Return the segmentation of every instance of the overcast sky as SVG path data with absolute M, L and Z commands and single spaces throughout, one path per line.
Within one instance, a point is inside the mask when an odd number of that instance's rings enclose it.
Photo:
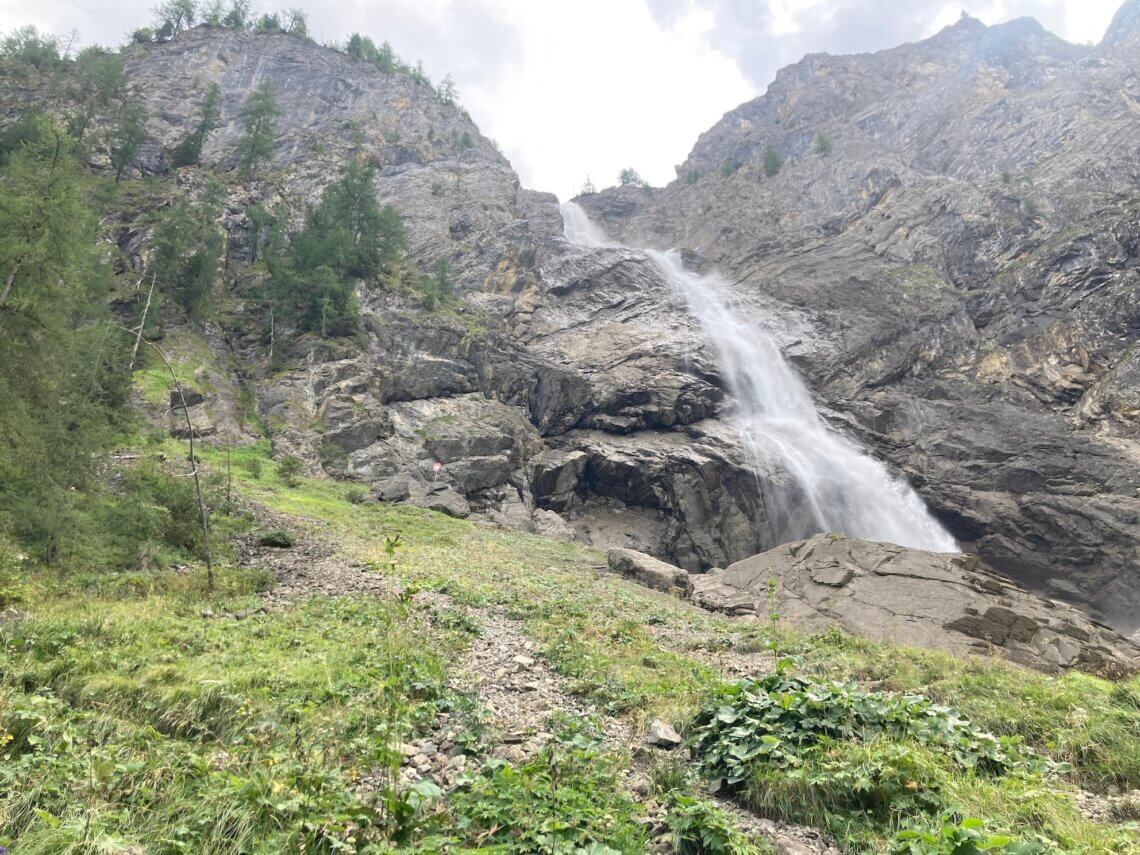
M 281 5 L 304 8 L 317 41 L 341 41 L 354 30 L 391 43 L 406 60 L 421 58 L 433 80 L 451 72 L 460 90 L 460 98 L 485 134 L 496 138 L 527 186 L 569 196 L 578 191 L 587 175 L 600 187 L 615 183 L 620 168 L 630 165 L 655 184 L 668 182 L 698 136 L 728 110 L 763 92 L 777 70 L 809 52 L 847 53 L 874 50 L 925 37 L 957 19 L 963 9 L 991 24 L 1025 15 L 1035 16 L 1049 29 L 1072 42 L 1098 42 L 1120 0 L 786 0 L 281 0 Z M 149 22 L 155 0 L 0 0 L 0 31 L 30 24 L 61 35 L 76 30 L 82 43 L 118 44 L 129 31 Z M 267 0 L 253 0 L 258 12 L 280 7 Z

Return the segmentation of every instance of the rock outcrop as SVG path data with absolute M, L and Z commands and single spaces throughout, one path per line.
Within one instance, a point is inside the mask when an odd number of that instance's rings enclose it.
M 998 655 L 1041 671 L 1054 672 L 1075 668 L 1114 677 L 1140 671 L 1140 648 L 1070 605 L 1040 597 L 985 570 L 975 556 L 935 553 L 823 534 L 807 540 L 789 543 L 694 579 L 693 601 L 707 608 L 730 613 L 765 614 L 774 607 L 780 616 L 806 631 L 820 631 L 835 626 L 853 634 L 902 644 L 928 647 L 958 654 Z
M 992 568 L 1048 595 L 1069 600 L 1129 633 L 1140 626 L 1140 425 L 1136 356 L 1140 347 L 1140 193 L 1140 32 L 1135 0 L 1123 6 L 1100 46 L 1068 45 L 1027 18 L 992 27 L 968 17 L 925 41 L 859 56 L 812 55 L 781 71 L 764 96 L 733 109 L 698 141 L 672 184 L 662 189 L 616 188 L 577 200 L 606 229 L 627 243 L 678 248 L 693 268 L 715 265 L 733 285 L 739 308 L 773 330 L 835 424 L 906 474 L 945 526 Z M 766 175 L 762 156 L 770 145 L 785 159 L 777 175 Z
M 675 183 L 661 190 L 623 188 L 584 198 L 581 203 L 625 242 L 678 247 L 691 267 L 717 266 L 735 284 L 740 309 L 773 333 L 810 384 L 828 418 L 909 478 L 942 521 L 992 568 L 1131 631 L 1140 623 L 1140 436 L 1136 354 L 1140 329 L 1139 74 L 1135 16 L 1123 9 L 1104 44 L 1091 49 L 1067 45 L 1026 20 L 990 28 L 968 18 L 929 40 L 865 57 L 811 56 L 782 72 L 764 97 L 735 109 L 699 140 Z M 152 116 L 135 174 L 167 175 L 174 193 L 203 193 L 204 175 L 194 167 L 172 171 L 167 154 L 189 134 L 209 83 L 221 85 L 222 124 L 202 151 L 207 168 L 231 170 L 244 98 L 268 80 L 280 106 L 274 162 L 263 179 L 229 182 L 223 216 L 229 296 L 209 346 L 225 352 L 279 456 L 296 455 L 312 470 L 359 481 L 380 499 L 426 503 L 451 513 L 652 554 L 692 571 L 727 565 L 789 539 L 777 488 L 788 473 L 747 459 L 731 420 L 734 404 L 708 340 L 643 252 L 568 245 L 554 196 L 527 190 L 466 113 L 408 75 L 388 74 L 333 50 L 278 34 L 237 33 L 199 26 L 163 44 L 131 46 L 125 62 L 129 88 Z M 376 197 L 401 212 L 408 237 L 407 265 L 425 272 L 441 257 L 455 269 L 459 300 L 432 312 L 414 294 L 361 281 L 357 290 L 363 333 L 358 341 L 292 336 L 280 366 L 270 366 L 253 254 L 251 207 L 288 205 L 297 220 L 351 156 L 376 164 Z M 127 264 L 141 267 L 150 248 L 145 217 L 126 213 L 118 242 Z M 764 176 L 761 152 L 771 143 L 786 159 L 778 176 Z M 832 140 L 829 157 L 811 153 L 818 132 Z M 220 391 L 198 407 L 222 407 Z

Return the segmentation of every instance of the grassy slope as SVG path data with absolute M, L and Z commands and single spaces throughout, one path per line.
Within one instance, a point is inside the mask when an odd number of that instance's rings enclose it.
M 360 776 L 394 768 L 393 741 L 411 737 L 441 709 L 463 709 L 465 701 L 446 688 L 446 668 L 477 629 L 404 601 L 386 602 L 357 597 L 311 600 L 285 611 L 234 619 L 202 619 L 199 611 L 247 610 L 265 579 L 253 571 L 227 570 L 220 594 L 204 595 L 199 571 L 143 581 L 136 575 L 34 576 L 23 588 L 25 621 L 0 626 L 0 753 L 0 836 L 19 834 L 19 852 L 94 851 L 137 842 L 157 851 L 272 851 L 405 836 L 427 850 L 442 848 L 444 833 L 473 843 L 519 841 L 544 812 L 579 824 L 585 839 L 605 839 L 623 851 L 637 851 L 643 840 L 609 758 L 571 735 L 560 758 L 509 773 L 499 770 L 449 805 L 419 806 L 416 793 L 377 806 L 356 787 Z M 775 640 L 805 675 L 876 682 L 888 690 L 922 690 L 997 733 L 1013 734 L 1075 768 L 1072 778 L 1090 788 L 1140 786 L 1140 681 L 1114 684 L 1077 674 L 1055 680 L 1005 665 L 863 642 L 835 633 L 805 639 L 778 626 L 726 620 L 593 569 L 601 559 L 592 549 L 484 527 L 399 505 L 352 505 L 345 485 L 313 480 L 288 489 L 275 477 L 261 445 L 233 453 L 235 485 L 244 494 L 336 538 L 345 552 L 389 573 L 382 536 L 399 533 L 403 541 L 395 570 L 401 585 L 448 592 L 458 605 L 502 604 L 541 645 L 548 660 L 601 708 L 636 719 L 666 718 L 682 729 L 720 678 L 695 651 L 669 649 L 656 638 L 654 627 L 670 627 L 706 646 L 750 649 Z M 1068 851 L 1127 852 L 1135 828 L 1087 821 L 1077 812 L 1068 783 L 1014 776 L 996 779 L 940 767 L 937 789 L 946 808 L 986 819 L 992 829 L 1050 837 Z M 808 799 L 782 778 L 758 775 L 740 796 L 772 814 L 825 824 L 857 851 L 884 847 L 893 819 L 828 812 L 835 794 L 816 786 Z M 220 452 L 207 452 L 207 463 L 221 464 Z

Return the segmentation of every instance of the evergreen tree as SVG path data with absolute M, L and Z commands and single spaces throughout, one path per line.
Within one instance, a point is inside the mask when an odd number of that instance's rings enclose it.
M 0 43 L 0 66 L 4 71 L 21 77 L 26 75 L 30 70 L 50 70 L 60 67 L 63 61 L 59 49 L 58 41 L 52 36 L 41 34 L 32 25 L 16 30 L 5 36 Z
M 55 123 L 39 117 L 38 124 L 0 170 L 0 366 L 0 527 L 15 535 L 40 560 L 55 562 L 88 545 L 89 533 L 80 515 L 81 491 L 92 470 L 93 452 L 110 437 L 116 412 L 125 404 L 129 390 L 123 337 L 107 323 L 106 296 L 107 278 L 96 240 L 97 219 L 77 163 L 75 142 Z
M 773 146 L 769 144 L 766 146 L 763 157 L 763 166 L 766 177 L 774 177 L 780 170 L 782 166 L 783 160 Z
M 406 242 L 402 221 L 393 207 L 377 205 L 373 183 L 375 168 L 353 161 L 347 165 L 341 178 L 326 188 L 318 205 L 309 212 L 303 229 L 285 246 L 283 217 L 279 217 L 263 250 L 271 280 L 268 299 L 273 304 L 275 336 L 287 321 L 294 323 L 301 329 L 325 336 L 353 335 L 359 328 L 359 314 L 355 297 L 356 279 L 376 279 L 400 254 Z
M 284 31 L 288 34 L 297 38 L 305 39 L 309 39 L 308 21 L 306 16 L 302 9 L 292 8 L 286 14 L 286 18 L 284 26 Z
M 165 211 L 156 230 L 148 270 L 155 275 L 158 284 L 164 293 L 172 295 L 187 309 L 193 312 L 200 311 L 207 301 L 213 286 L 218 263 L 224 248 L 224 240 L 216 225 L 224 195 L 224 189 L 216 179 L 210 179 L 201 200 L 193 204 L 182 196 Z
M 624 168 L 619 174 L 619 184 L 623 187 L 633 187 L 648 188 L 650 185 L 632 168 Z
M 198 15 L 196 0 L 166 0 L 154 9 L 154 13 L 158 19 L 159 29 L 174 35 L 194 25 Z
M 220 118 L 220 85 L 214 81 L 209 87 L 200 109 L 198 122 L 193 132 L 175 148 L 171 158 L 173 165 L 179 167 L 199 164 L 203 145 L 207 139 L 219 126 Z
M 445 104 L 450 105 L 454 105 L 458 97 L 458 92 L 452 76 L 449 74 L 442 79 L 438 92 L 440 100 Z
M 239 116 L 245 132 L 238 144 L 238 160 L 241 173 L 247 176 L 253 173 L 257 167 L 272 158 L 274 151 L 275 119 L 280 113 L 272 93 L 269 82 L 267 80 L 247 98 Z
M 122 60 L 118 54 L 112 54 L 97 46 L 91 46 L 81 51 L 76 60 L 74 84 L 71 94 L 76 106 L 76 111 L 70 119 L 68 131 L 77 143 L 81 143 L 91 122 L 99 112 L 120 98 L 125 87 Z
M 147 112 L 144 105 L 137 103 L 127 103 L 122 108 L 119 120 L 111 134 L 111 160 L 116 182 L 120 181 L 125 170 L 134 160 L 139 148 L 145 139 L 146 131 Z
M 243 30 L 248 27 L 251 8 L 251 0 L 231 0 L 231 3 L 222 23 L 227 29 L 236 30 Z
M 383 72 L 387 74 L 393 73 L 396 69 L 398 64 L 398 60 L 394 50 L 388 41 L 384 41 L 379 48 L 375 62 L 378 68 Z

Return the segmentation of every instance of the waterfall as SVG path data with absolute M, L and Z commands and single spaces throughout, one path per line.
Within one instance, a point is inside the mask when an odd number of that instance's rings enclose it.
M 729 287 L 718 275 L 698 275 L 684 268 L 675 252 L 642 250 L 686 304 L 717 350 L 721 372 L 738 405 L 733 417 L 747 458 L 757 477 L 771 518 L 778 521 L 779 539 L 784 542 L 827 531 L 864 539 L 941 552 L 958 552 L 954 540 L 930 514 L 919 497 L 905 480 L 892 476 L 885 466 L 823 421 L 806 386 L 784 357 L 772 335 L 736 314 L 728 303 Z M 565 238 L 583 247 L 617 247 L 577 204 L 562 205 Z

